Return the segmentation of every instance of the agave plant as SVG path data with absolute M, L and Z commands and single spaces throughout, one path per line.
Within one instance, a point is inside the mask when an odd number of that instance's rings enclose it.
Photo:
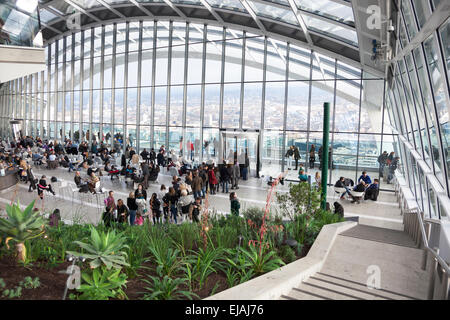
M 106 232 L 102 231 L 100 233 L 92 226 L 90 226 L 91 233 L 88 243 L 77 241 L 73 242 L 86 251 L 85 253 L 69 251 L 67 253 L 76 256 L 82 256 L 89 260 L 91 268 L 95 269 L 103 264 L 109 269 L 114 268 L 119 269 L 123 266 L 129 266 L 126 260 L 127 258 L 127 253 L 123 250 L 129 248 L 125 243 L 126 239 L 121 232 L 116 234 L 114 230 Z
M 82 278 L 85 283 L 80 286 L 81 287 L 76 290 L 81 293 L 77 298 L 81 300 L 107 300 L 110 298 L 128 298 L 122 288 L 127 282 L 125 274 L 120 273 L 120 270 L 116 269 L 109 270 L 102 267 L 93 270 L 91 275 L 88 273 L 82 272 Z
M 45 231 L 46 221 L 40 216 L 39 212 L 33 212 L 33 209 L 35 201 L 33 200 L 22 212 L 19 201 L 11 206 L 7 204 L 6 210 L 9 219 L 0 219 L 0 233 L 4 233 L 6 236 L 6 243 L 7 247 L 10 240 L 16 241 L 16 248 L 18 261 L 25 262 L 27 257 L 26 252 L 25 241 L 31 239 L 41 236 Z
M 286 264 L 280 259 L 280 258 L 276 256 L 276 252 L 272 250 L 268 251 L 265 248 L 260 255 L 258 248 L 251 245 L 250 250 L 242 249 L 241 250 L 246 260 L 247 260 L 246 265 L 257 275 L 272 271 Z

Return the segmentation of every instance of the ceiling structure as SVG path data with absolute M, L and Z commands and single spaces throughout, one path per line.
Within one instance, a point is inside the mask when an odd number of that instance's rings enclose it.
M 79 25 L 84 29 L 98 25 L 121 21 L 156 20 L 165 20 L 184 21 L 222 26 L 243 30 L 281 40 L 312 49 L 316 52 L 336 58 L 379 76 L 385 76 L 385 63 L 370 59 L 373 39 L 383 40 L 381 30 L 368 30 L 366 26 L 368 16 L 366 12 L 368 5 L 379 5 L 382 13 L 387 11 L 385 1 L 379 0 L 269 0 L 128 0 L 39 0 L 40 17 L 45 45 L 74 31 L 72 26 L 66 22 L 77 16 Z

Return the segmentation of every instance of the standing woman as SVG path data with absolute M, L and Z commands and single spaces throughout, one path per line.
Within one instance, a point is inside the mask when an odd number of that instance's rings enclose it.
M 119 223 L 127 223 L 129 214 L 129 210 L 125 204 L 124 204 L 122 199 L 119 199 L 117 203 L 117 219 Z
M 147 198 L 147 194 L 145 189 L 144 189 L 142 184 L 139 184 L 137 190 L 136 188 L 135 194 L 136 202 L 138 206 L 138 210 L 140 214 L 144 217 L 145 217 L 149 218 L 149 214 L 147 214 L 147 202 L 146 204 Z
M 234 216 L 239 216 L 239 212 L 240 206 L 239 199 L 238 201 L 236 192 L 231 192 L 230 194 L 231 210 L 231 214 Z
M 177 206 L 178 198 L 176 194 L 175 190 L 173 187 L 169 187 L 169 191 L 165 196 L 166 201 L 164 202 L 167 202 L 170 209 L 171 217 L 172 220 L 173 218 L 174 223 L 177 224 Z
M 161 223 L 160 219 L 161 215 L 160 207 L 161 203 L 156 193 L 153 193 L 151 198 L 150 201 L 150 207 L 152 211 L 152 215 L 153 221 L 154 224 Z
M 33 172 L 32 173 L 31 165 L 29 165 L 27 169 L 27 176 L 29 183 L 30 181 L 30 185 L 28 191 L 28 192 L 32 192 L 32 190 L 30 189 L 36 190 L 36 181 Z
M 216 186 L 218 183 L 218 182 L 215 175 L 214 171 L 214 167 L 213 166 L 209 168 L 208 173 L 208 180 L 210 188 L 210 193 L 214 195 L 215 193 L 216 195 Z
M 134 225 L 135 224 L 136 214 L 138 207 L 136 203 L 136 200 L 134 192 L 130 192 L 129 196 L 127 199 L 127 204 L 129 211 L 129 217 L 130 225 Z
M 315 148 L 314 144 L 312 144 L 310 149 L 309 156 L 309 160 L 310 166 L 308 167 L 312 169 L 314 168 L 315 156 Z

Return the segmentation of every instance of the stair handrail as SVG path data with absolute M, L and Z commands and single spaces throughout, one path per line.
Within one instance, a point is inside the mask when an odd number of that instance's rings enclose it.
M 448 265 L 436 251 L 430 247 L 428 242 L 428 238 L 426 234 L 423 220 L 419 210 L 415 209 L 417 210 L 414 210 L 418 218 L 419 222 L 419 224 L 422 236 L 423 246 L 424 244 L 424 249 L 430 252 L 438 262 L 441 266 L 447 273 L 448 274 L 450 274 L 450 269 Z M 426 222 L 431 223 L 431 220 Z M 438 222 L 434 222 L 432 223 L 436 223 Z

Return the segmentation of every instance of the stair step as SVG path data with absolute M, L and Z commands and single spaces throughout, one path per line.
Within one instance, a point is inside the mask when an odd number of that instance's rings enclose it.
M 325 296 L 317 295 L 299 288 L 294 288 L 286 295 L 284 295 L 284 297 L 290 300 L 331 300 Z
M 338 292 L 343 295 L 345 295 L 348 299 L 365 300 L 384 300 L 389 299 L 382 296 L 378 296 L 373 294 L 366 288 L 362 286 L 348 282 L 342 281 L 327 277 L 316 274 L 309 278 L 306 282 L 317 286 L 324 287 L 332 291 Z
M 307 281 L 303 282 L 296 288 L 306 292 L 312 295 L 317 295 L 325 298 L 331 300 L 360 300 L 360 298 L 352 294 L 347 294 L 342 292 L 341 288 L 331 288 L 330 284 L 324 283 L 317 283 L 317 281 L 312 280 L 308 279 Z
M 329 284 L 331 286 L 337 286 L 349 292 L 353 291 L 355 295 L 357 295 L 364 299 L 375 300 L 418 300 L 416 298 L 399 293 L 384 289 L 368 289 L 366 284 L 361 282 L 356 281 L 351 279 L 347 279 L 336 275 L 318 272 L 308 279 L 314 281 L 319 281 L 325 284 Z

